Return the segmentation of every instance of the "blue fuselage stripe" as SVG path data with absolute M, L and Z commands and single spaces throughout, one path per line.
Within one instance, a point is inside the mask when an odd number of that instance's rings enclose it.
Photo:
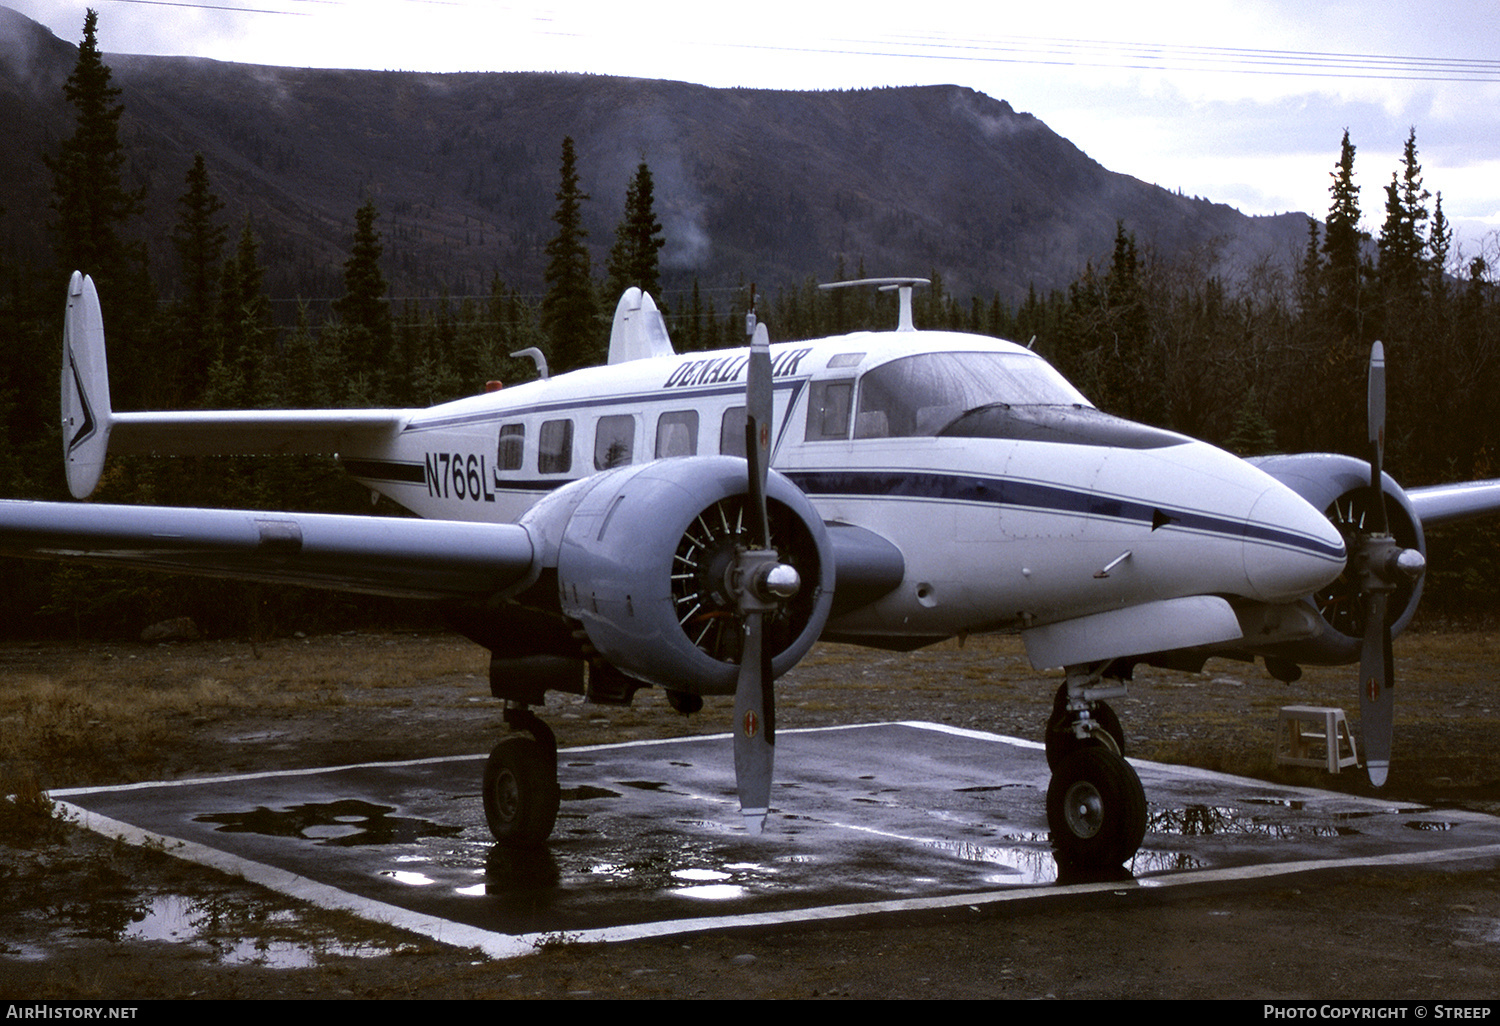
M 1303 552 L 1340 564 L 1346 559 L 1342 547 L 1269 525 L 1253 523 L 1195 510 L 1168 508 L 1140 501 L 1033 481 L 964 475 L 903 471 L 837 471 L 791 471 L 785 475 L 811 498 L 841 496 L 916 499 L 1021 508 L 1072 516 L 1104 518 L 1233 537 Z

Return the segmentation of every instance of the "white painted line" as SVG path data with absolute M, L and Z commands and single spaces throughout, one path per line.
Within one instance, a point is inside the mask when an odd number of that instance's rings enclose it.
M 158 848 L 171 855 L 238 877 L 319 907 L 345 911 L 374 922 L 389 925 L 459 948 L 478 948 L 491 958 L 510 958 L 534 952 L 536 939 L 502 934 L 403 909 L 307 879 L 299 875 L 196 843 L 146 831 L 127 823 L 97 814 L 65 802 L 56 802 L 62 810 L 89 830 L 136 846 Z
M 50 799 L 90 794 L 115 793 L 154 788 L 214 784 L 316 775 L 349 770 L 376 768 L 400 768 L 425 765 L 482 760 L 485 755 L 463 755 L 459 756 L 435 757 L 413 760 L 391 761 L 257 772 L 253 773 L 126 784 L 56 789 L 46 792 Z
M 1108 892 L 1127 892 L 1134 889 L 1164 890 L 1171 887 L 1198 884 L 1241 882 L 1329 869 L 1416 865 L 1490 857 L 1500 859 L 1500 844 L 1469 848 L 1353 859 L 1336 859 L 1175 873 L 1170 876 L 1137 880 L 1022 888 L 1002 891 L 841 905 L 809 909 L 697 919 L 656 922 L 567 933 L 564 939 L 573 943 L 614 943 L 717 930 L 835 921 L 885 913 L 922 911 Z M 529 940 L 531 947 L 560 937 L 555 934 L 520 935 L 516 940 Z

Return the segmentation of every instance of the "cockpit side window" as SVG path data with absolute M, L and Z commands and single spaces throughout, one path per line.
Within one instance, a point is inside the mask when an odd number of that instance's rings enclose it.
M 747 422 L 746 406 L 735 406 L 727 409 L 723 415 L 721 423 L 720 454 L 742 457 L 746 457 L 746 441 L 745 430 Z
M 835 439 L 847 439 L 849 435 L 853 384 L 851 380 L 813 381 L 809 389 L 805 438 L 809 441 Z

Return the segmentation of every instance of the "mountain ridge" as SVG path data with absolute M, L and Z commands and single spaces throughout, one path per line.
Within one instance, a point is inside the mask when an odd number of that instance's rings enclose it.
M 641 159 L 650 164 L 664 233 L 663 276 L 666 288 L 728 286 L 753 279 L 774 288 L 865 267 L 870 274 L 942 273 L 949 292 L 1020 301 L 1028 290 L 1065 287 L 1088 261 L 1107 261 L 1119 221 L 1161 256 L 1214 260 L 1231 280 L 1261 261 L 1289 267 L 1306 243 L 1305 214 L 1254 217 L 1107 170 L 1035 116 L 956 84 L 812 92 L 738 88 L 573 73 L 334 71 L 235 64 L 198 58 L 106 55 L 126 110 L 121 129 L 132 183 L 149 185 L 146 215 L 134 233 L 149 240 L 157 277 L 172 275 L 168 237 L 193 153 L 202 151 L 232 234 L 248 219 L 257 234 L 272 294 L 338 295 L 356 208 L 368 197 L 376 202 L 393 293 L 483 292 L 494 274 L 522 292 L 541 291 L 562 137 L 576 140 L 594 270 L 601 275 L 628 181 Z M 16 142 L 0 160 L 0 197 L 13 247 L 36 245 L 25 226 L 47 216 L 49 178 L 39 157 L 72 132 L 71 111 L 60 94 L 77 49 L 14 11 L 0 10 L 0 126 Z

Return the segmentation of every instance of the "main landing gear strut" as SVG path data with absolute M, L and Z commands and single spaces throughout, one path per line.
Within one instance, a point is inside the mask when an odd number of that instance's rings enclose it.
M 1051 837 L 1059 865 L 1072 869 L 1115 869 L 1133 857 L 1144 838 L 1147 818 L 1146 799 L 1138 776 L 1124 758 L 1125 741 L 1118 717 L 1104 699 L 1124 696 L 1124 682 L 1104 680 L 1105 663 L 1066 667 L 1066 679 L 1058 691 L 1045 736 L 1046 755 L 1052 775 L 1045 802 Z
M 489 829 L 499 843 L 514 847 L 534 847 L 544 843 L 553 829 L 560 802 L 560 789 L 558 784 L 556 739 L 551 729 L 523 703 L 507 702 L 504 718 L 513 731 L 496 744 L 488 757 L 483 778 L 483 804 Z

